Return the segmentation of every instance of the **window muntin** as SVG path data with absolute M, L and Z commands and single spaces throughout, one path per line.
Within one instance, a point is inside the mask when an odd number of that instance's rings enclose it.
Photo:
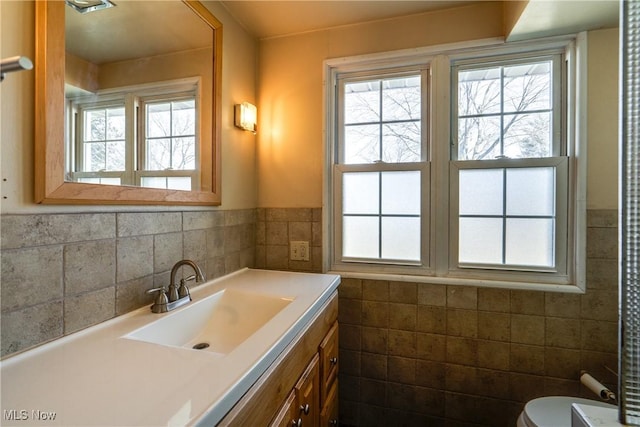
M 426 154 L 423 131 L 426 72 L 415 69 L 400 74 L 389 72 L 366 76 L 343 75 L 340 79 L 340 137 L 337 142 L 340 161 L 336 168 L 336 177 L 339 211 L 336 232 L 341 245 L 335 249 L 342 262 L 421 264 L 426 254 L 424 236 L 426 220 L 425 200 L 423 195 L 425 182 L 428 178 L 426 165 L 420 162 Z
M 196 84 L 187 85 L 191 88 L 186 90 L 185 84 L 175 84 L 168 83 L 142 89 L 128 88 L 127 95 L 120 95 L 116 92 L 111 92 L 102 99 L 101 95 L 77 99 L 72 105 L 77 128 L 73 135 L 80 141 L 75 158 L 75 171 L 70 173 L 77 182 L 119 185 L 132 185 L 155 188 L 192 191 L 199 189 L 199 174 L 197 168 L 200 152 L 198 126 L 199 109 Z
M 577 119 L 583 106 L 576 96 L 584 90 L 584 80 L 579 73 L 584 61 L 577 58 L 578 48 L 569 38 L 475 49 L 445 50 L 425 48 L 422 59 L 420 53 L 379 55 L 370 60 L 357 57 L 352 63 L 344 59 L 327 61 L 327 72 L 336 89 L 327 87 L 327 97 L 335 108 L 327 110 L 336 117 L 327 116 L 329 147 L 336 147 L 326 153 L 334 171 L 328 175 L 331 212 L 327 228 L 330 232 L 329 269 L 349 275 L 370 274 L 366 277 L 416 277 L 412 280 L 440 283 L 469 283 L 515 287 L 547 284 L 584 286 L 584 265 L 579 256 L 584 250 L 584 237 L 580 225 L 585 211 L 576 200 L 584 193 L 580 178 L 584 160 L 572 157 L 585 142 Z M 429 81 L 433 87 L 426 85 L 422 89 L 434 92 L 422 105 L 422 124 L 432 121 L 432 127 L 422 129 L 423 141 L 427 135 L 433 141 L 433 145 L 422 144 L 421 161 L 410 164 L 422 172 L 421 262 L 413 263 L 390 260 L 344 259 L 342 252 L 342 173 L 354 169 L 365 172 L 382 165 L 384 170 L 391 170 L 393 163 L 383 163 L 374 156 L 366 159 L 375 163 L 344 164 L 344 148 L 337 142 L 344 131 L 340 80 L 346 75 L 363 76 L 394 69 L 402 64 L 417 64 L 426 59 L 430 62 Z M 539 202 L 525 203 L 532 189 L 524 188 L 518 195 L 510 187 L 501 195 L 510 194 L 510 211 L 498 217 L 496 233 L 487 233 L 496 243 L 498 258 L 471 262 L 463 252 L 463 263 L 459 262 L 460 219 L 458 210 L 459 172 L 464 169 L 500 169 L 505 174 L 515 168 L 552 171 L 554 189 L 537 190 L 537 199 L 543 199 L 545 209 L 552 205 L 555 213 L 549 215 L 538 210 Z M 550 90 L 518 114 L 513 93 L 531 93 L 502 87 L 500 98 L 512 99 L 510 105 L 493 105 L 493 112 L 477 119 L 487 121 L 498 116 L 495 132 L 502 147 L 495 154 L 490 151 L 481 159 L 467 160 L 458 157 L 458 101 L 457 70 L 469 71 L 493 69 L 497 66 L 507 67 L 495 75 L 504 80 L 520 78 L 520 88 L 525 88 L 525 79 L 550 69 Z M 519 140 L 512 135 L 526 136 L 532 114 L 549 115 L 549 132 L 535 133 L 536 141 Z M 518 245 L 532 229 L 545 231 L 534 235 L 542 256 L 532 257 Z M 503 129 L 510 116 L 519 116 L 520 127 L 517 121 Z M 508 147 L 510 138 L 516 141 L 517 152 Z M 545 150 L 526 150 L 534 142 Z M 525 220 L 536 228 L 521 226 Z M 475 116 L 468 108 L 463 116 Z M 528 63 L 550 64 L 531 67 Z
M 560 55 L 539 58 L 508 60 L 499 63 L 454 65 L 454 82 L 456 82 L 454 112 L 457 125 L 454 130 L 457 149 L 453 154 L 457 160 L 481 160 L 501 158 L 531 158 L 548 157 L 559 154 L 560 134 L 555 131 L 560 128 Z
M 567 230 L 558 226 L 557 216 L 567 212 L 556 210 L 557 193 L 566 194 L 567 179 L 557 179 L 557 157 L 552 157 L 556 153 L 563 152 L 560 103 L 561 91 L 560 55 L 512 59 L 506 57 L 492 57 L 489 63 L 453 65 L 454 127 L 456 149 L 451 155 L 458 166 L 466 162 L 473 162 L 473 169 L 457 168 L 456 187 L 452 187 L 451 198 L 457 202 L 457 212 L 453 209 L 452 236 L 457 232 L 458 239 L 452 245 L 458 249 L 453 255 L 453 269 L 491 268 L 519 271 L 558 271 L 558 258 L 564 257 L 560 243 Z M 530 159 L 539 159 L 537 166 L 530 165 Z

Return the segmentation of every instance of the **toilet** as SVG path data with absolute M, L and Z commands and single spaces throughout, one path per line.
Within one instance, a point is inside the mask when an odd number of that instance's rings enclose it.
M 571 427 L 571 406 L 573 403 L 606 407 L 614 407 L 613 405 L 594 400 L 564 396 L 548 396 L 531 400 L 525 406 L 517 421 L 517 427 Z

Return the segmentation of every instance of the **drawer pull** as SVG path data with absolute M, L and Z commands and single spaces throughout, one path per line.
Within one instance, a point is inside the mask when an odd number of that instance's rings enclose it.
M 329 359 L 329 361 L 332 365 L 336 365 L 338 361 L 337 357 L 333 357 Z
M 304 413 L 306 415 L 308 415 L 310 411 L 310 407 L 309 404 L 305 404 L 300 406 L 300 411 Z
M 297 419 L 299 420 L 293 420 L 292 423 L 292 427 L 302 427 L 303 423 L 302 419 L 300 418 Z
M 330 426 L 338 426 L 338 420 L 336 419 L 332 419 L 334 420 L 330 420 L 329 423 Z

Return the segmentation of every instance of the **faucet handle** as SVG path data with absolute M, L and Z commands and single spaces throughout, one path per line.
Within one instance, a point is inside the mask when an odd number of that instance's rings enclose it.
M 179 298 L 183 298 L 188 296 L 191 301 L 190 291 L 186 285 L 186 282 L 189 281 L 194 280 L 197 276 L 193 275 L 186 278 L 181 279 L 180 281 L 180 285 L 177 291 L 178 292 L 178 296 Z
M 165 292 L 165 287 L 156 287 L 158 288 L 153 288 L 146 291 L 147 294 L 151 294 L 155 292 L 159 292 L 155 300 L 153 305 L 151 307 L 152 312 L 157 313 L 161 313 L 167 311 L 168 298 Z

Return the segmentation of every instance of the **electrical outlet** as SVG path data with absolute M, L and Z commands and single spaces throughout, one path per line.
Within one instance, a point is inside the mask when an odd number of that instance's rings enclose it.
M 305 261 L 309 261 L 309 241 L 290 241 L 290 260 Z

